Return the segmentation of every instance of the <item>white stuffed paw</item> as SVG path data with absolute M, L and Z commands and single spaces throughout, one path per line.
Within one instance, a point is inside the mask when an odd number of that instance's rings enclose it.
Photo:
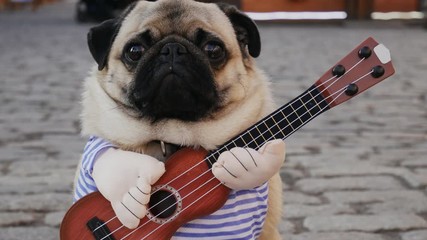
M 139 224 L 140 220 L 147 214 L 147 205 L 150 199 L 151 185 L 146 182 L 145 178 L 139 178 L 138 182 L 136 186 L 130 188 L 128 192 L 122 197 L 121 201 L 112 202 L 112 206 L 118 218 L 127 228 L 132 229 L 136 228 Z
M 110 201 L 114 210 L 116 215 L 123 225 L 131 229 L 138 227 L 140 220 L 147 214 L 147 203 L 149 202 L 151 190 L 151 185 L 155 183 L 163 174 L 165 170 L 164 164 L 151 156 L 115 149 L 109 149 L 99 157 L 94 165 L 93 176 L 98 189 L 105 198 Z
M 285 143 L 281 140 L 274 140 L 266 143 L 259 151 L 249 148 L 234 148 L 221 154 L 216 163 L 213 164 L 212 171 L 215 177 L 225 185 L 230 188 L 235 190 L 250 189 L 261 185 L 270 179 L 275 174 L 279 171 L 282 164 L 285 158 Z

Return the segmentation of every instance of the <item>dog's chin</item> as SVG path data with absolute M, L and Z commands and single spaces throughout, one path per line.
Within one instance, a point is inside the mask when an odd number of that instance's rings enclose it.
M 151 103 L 144 105 L 144 107 L 138 107 L 134 109 L 134 112 L 138 114 L 139 118 L 146 119 L 154 123 L 164 120 L 173 119 L 188 122 L 195 122 L 207 118 L 212 115 L 215 109 L 214 105 L 207 107 L 203 109 L 199 106 L 194 106 L 193 108 L 190 106 L 185 106 L 177 104 L 171 104 L 166 107 L 160 108 L 153 106 L 158 106 L 158 103 Z

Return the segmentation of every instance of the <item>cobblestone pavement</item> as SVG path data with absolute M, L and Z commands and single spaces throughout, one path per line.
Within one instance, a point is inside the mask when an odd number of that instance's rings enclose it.
M 427 234 L 427 68 L 427 32 L 415 26 L 405 26 L 401 23 L 386 24 L 370 23 L 359 24 L 351 23 L 340 26 L 328 25 L 262 25 L 261 30 L 263 38 L 263 51 L 259 63 L 272 78 L 277 101 L 285 103 L 300 93 L 367 36 L 373 36 L 387 45 L 392 51 L 397 74 L 359 97 L 322 115 L 287 141 L 288 154 L 282 177 L 285 184 L 284 209 L 282 231 L 285 239 L 296 240 L 427 240 Z M 58 227 L 66 209 L 70 206 L 73 174 L 85 141 L 79 134 L 78 118 L 81 83 L 92 62 L 86 46 L 85 35 L 90 25 L 78 25 L 72 20 L 74 4 L 65 2 L 42 8 L 37 12 L 0 13 L 0 176 L 0 240 L 58 239 Z

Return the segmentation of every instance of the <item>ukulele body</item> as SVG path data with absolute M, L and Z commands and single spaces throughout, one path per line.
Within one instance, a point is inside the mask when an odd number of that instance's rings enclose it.
M 171 156 L 165 165 L 166 172 L 152 188 L 152 195 L 148 208 L 152 207 L 148 215 L 141 220 L 139 227 L 135 231 L 124 227 L 116 217 L 109 201 L 104 198 L 99 192 L 92 193 L 77 201 L 69 210 L 65 216 L 61 225 L 60 240 L 80 240 L 103 239 L 107 240 L 120 239 L 134 240 L 138 239 L 157 240 L 170 239 L 179 228 L 186 223 L 195 219 L 211 214 L 222 207 L 228 199 L 230 189 L 221 184 L 213 175 L 208 164 L 205 160 L 207 153 L 204 149 L 196 150 L 188 148 L 184 148 Z M 99 226 L 109 221 L 105 226 Z M 112 233 L 109 237 L 105 237 L 110 233 Z

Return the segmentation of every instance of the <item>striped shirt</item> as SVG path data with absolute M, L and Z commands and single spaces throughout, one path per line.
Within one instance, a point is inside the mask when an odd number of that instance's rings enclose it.
M 212 214 L 192 221 L 182 226 L 175 234 L 172 239 L 174 240 L 195 239 L 224 240 L 228 239 L 239 240 L 244 240 L 257 239 L 261 232 L 264 224 L 267 211 L 268 187 L 268 182 L 259 187 L 249 190 L 230 191 L 231 192 L 224 206 Z M 95 137 L 91 137 L 85 147 L 84 150 L 80 172 L 75 190 L 74 198 L 74 202 L 88 194 L 97 190 L 97 188 L 91 174 L 93 169 L 94 164 L 99 154 L 109 148 L 115 147 L 114 145 L 100 138 Z

